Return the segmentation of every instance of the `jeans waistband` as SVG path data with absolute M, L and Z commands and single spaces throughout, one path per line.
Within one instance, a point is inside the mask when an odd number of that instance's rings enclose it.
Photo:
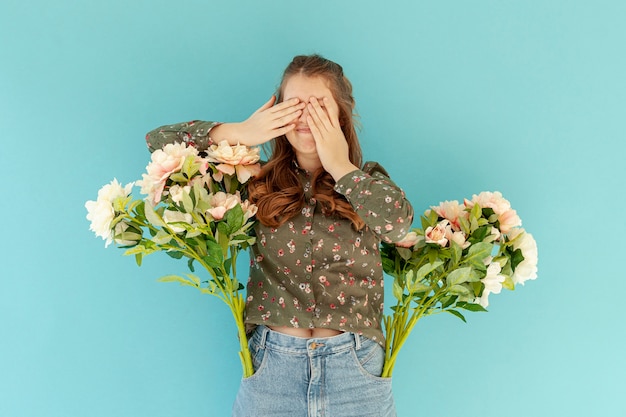
M 341 352 L 353 348 L 358 351 L 361 348 L 363 337 L 355 333 L 345 332 L 335 336 L 322 338 L 305 338 L 293 336 L 274 331 L 263 325 L 258 325 L 250 338 L 261 347 L 293 354 L 318 355 L 326 355 Z

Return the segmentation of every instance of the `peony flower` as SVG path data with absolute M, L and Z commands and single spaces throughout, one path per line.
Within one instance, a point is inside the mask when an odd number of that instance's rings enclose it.
M 428 227 L 425 231 L 425 239 L 426 243 L 434 243 L 444 247 L 447 245 L 449 240 L 452 236 L 451 226 L 449 221 L 444 219 L 438 223 L 435 227 Z
M 141 187 L 141 193 L 147 195 L 147 199 L 154 205 L 159 203 L 163 194 L 166 183 L 170 175 L 181 170 L 185 160 L 189 156 L 196 157 L 199 162 L 201 159 L 198 155 L 197 149 L 182 143 L 166 144 L 163 149 L 154 151 L 152 154 L 151 161 L 146 168 L 147 173 L 142 175 L 142 180 L 137 182 Z M 206 174 L 206 163 L 201 166 L 201 174 Z
M 481 297 L 477 297 L 474 302 L 484 307 L 488 307 L 488 296 L 490 293 L 499 294 L 502 289 L 502 284 L 506 278 L 500 274 L 501 270 L 500 264 L 496 262 L 490 263 L 487 269 L 487 273 L 485 277 L 480 280 L 484 284 L 484 288 Z
M 463 249 L 465 249 L 471 245 L 471 243 L 466 240 L 467 236 L 461 231 L 454 231 L 451 235 L 450 240 L 455 242 L 456 243 Z
M 467 219 L 469 218 L 469 214 L 466 210 L 464 205 L 460 204 L 458 201 L 454 200 L 455 201 L 445 201 L 440 203 L 439 206 L 431 206 L 431 209 L 435 211 L 439 217 L 445 219 L 449 220 L 453 231 L 460 231 L 461 229 L 459 221 L 459 217 Z
M 130 183 L 123 187 L 115 178 L 110 183 L 103 186 L 98 192 L 98 196 L 96 201 L 86 201 L 85 206 L 88 212 L 86 218 L 91 222 L 90 226 L 90 230 L 95 232 L 96 236 L 101 237 L 106 241 L 105 248 L 113 241 L 113 232 L 111 228 L 111 223 L 115 217 L 115 212 L 113 204 L 116 199 L 121 197 L 124 198 L 130 194 L 134 183 Z
M 416 244 L 422 239 L 424 239 L 423 236 L 417 235 L 417 233 L 413 231 L 410 231 L 406 236 L 405 234 L 404 238 L 397 242 L 395 242 L 395 245 L 401 247 L 407 248 L 411 248 Z
M 512 242 L 515 238 L 519 238 L 513 242 L 513 248 L 521 251 L 524 260 L 517 265 L 512 277 L 514 284 L 523 284 L 528 280 L 533 280 L 537 278 L 537 272 L 538 254 L 536 242 L 530 233 L 526 232 L 523 228 L 515 228 L 509 233 L 508 238 Z
M 250 177 L 257 175 L 260 171 L 260 164 L 258 163 L 260 156 L 258 147 L 253 148 L 242 145 L 229 145 L 227 141 L 222 141 L 217 145 L 213 145 L 206 151 L 207 155 L 207 160 L 214 163 L 219 163 L 215 167 L 222 173 L 232 175 L 236 173 L 239 181 L 242 184 L 248 181 Z M 221 181 L 222 175 L 218 174 L 215 178 L 217 181 Z
M 485 191 L 473 196 L 471 201 L 466 199 L 464 201 L 465 206 L 470 208 L 477 204 L 482 208 L 491 208 L 498 217 L 498 221 L 500 225 L 500 230 L 504 233 L 508 233 L 512 228 L 521 226 L 521 220 L 517 214 L 516 211 L 511 208 L 509 201 L 504 198 L 500 192 L 489 192 Z
M 191 186 L 187 185 L 181 187 L 180 185 L 176 184 L 169 188 L 169 193 L 172 199 L 175 203 L 181 203 L 183 198 L 184 193 L 189 194 L 191 189 Z
M 258 207 L 247 200 L 240 204 L 244 213 L 244 224 L 257 213 Z
M 207 211 L 211 216 L 215 220 L 221 220 L 224 216 L 227 211 L 234 207 L 238 204 L 241 204 L 239 193 L 235 194 L 228 194 L 220 191 L 214 194 L 209 194 L 208 201 L 211 206 Z
M 170 229 L 176 233 L 183 233 L 186 229 L 180 226 L 171 224 L 172 223 L 182 222 L 190 224 L 192 223 L 192 215 L 189 213 L 185 213 L 178 211 L 169 210 L 165 210 L 163 215 L 163 219 L 168 225 Z

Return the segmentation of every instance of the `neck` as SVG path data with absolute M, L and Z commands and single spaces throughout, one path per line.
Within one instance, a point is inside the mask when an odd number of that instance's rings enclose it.
M 322 167 L 322 163 L 318 157 L 309 157 L 300 155 L 296 155 L 296 159 L 299 167 L 309 172 L 315 172 L 318 168 Z

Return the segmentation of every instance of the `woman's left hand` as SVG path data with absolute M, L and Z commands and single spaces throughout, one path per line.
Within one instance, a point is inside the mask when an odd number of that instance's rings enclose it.
M 350 162 L 349 155 L 349 148 L 338 118 L 339 110 L 337 104 L 332 100 L 327 97 L 323 97 L 323 108 L 317 98 L 311 97 L 307 106 L 308 112 L 307 123 L 316 143 L 317 152 L 324 169 L 337 181 L 346 174 L 353 171 L 358 168 Z

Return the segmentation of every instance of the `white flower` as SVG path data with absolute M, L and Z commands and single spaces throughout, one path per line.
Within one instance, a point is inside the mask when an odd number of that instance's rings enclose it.
M 490 265 L 487 268 L 487 275 L 480 280 L 484 284 L 484 288 L 481 297 L 476 297 L 475 303 L 477 303 L 484 307 L 487 307 L 489 303 L 488 301 L 488 297 L 490 293 L 499 294 L 502 289 L 502 284 L 506 278 L 500 274 L 501 270 L 500 264 L 496 262 L 488 264 Z
M 180 185 L 176 184 L 169 188 L 169 193 L 172 199 L 175 203 L 181 203 L 183 198 L 183 194 L 189 194 L 191 189 L 191 186 L 187 185 L 182 187 Z
M 111 183 L 104 185 L 98 192 L 98 197 L 96 201 L 86 201 L 85 206 L 88 212 L 86 218 L 91 222 L 90 226 L 90 230 L 95 232 L 96 236 L 101 237 L 106 241 L 105 248 L 113 241 L 113 232 L 111 229 L 111 223 L 115 217 L 115 212 L 113 204 L 116 199 L 121 197 L 124 198 L 130 194 L 134 183 L 130 183 L 123 187 L 115 178 Z
M 537 272 L 538 254 L 536 242 L 530 233 L 526 232 L 523 228 L 513 228 L 507 237 L 512 241 L 517 238 L 513 243 L 513 248 L 521 251 L 524 260 L 517 265 L 512 277 L 514 284 L 523 284 L 528 280 L 533 280 L 537 278 Z
M 168 225 L 170 229 L 176 233 L 182 233 L 186 229 L 180 226 L 171 224 L 172 223 L 182 222 L 190 224 L 192 223 L 192 215 L 189 213 L 185 213 L 178 211 L 169 210 L 165 210 L 163 215 L 163 219 Z

